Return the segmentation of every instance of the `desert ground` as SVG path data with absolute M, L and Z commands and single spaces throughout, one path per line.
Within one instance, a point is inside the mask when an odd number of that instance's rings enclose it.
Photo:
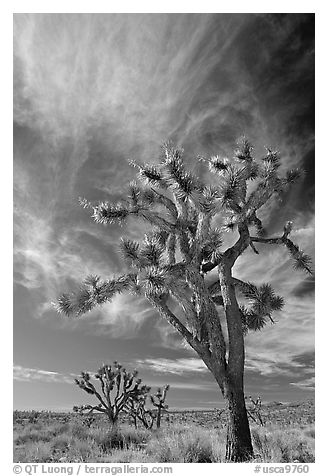
M 57 413 L 45 411 L 14 411 L 14 462 L 64 462 L 153 463 L 157 462 L 188 463 L 196 462 L 203 463 L 224 462 L 226 429 L 227 420 L 225 411 L 221 409 L 211 410 L 172 410 L 163 415 L 160 429 L 147 430 L 139 425 L 136 429 L 126 416 L 121 419 L 117 428 L 113 429 L 102 415 L 84 416 L 73 413 Z M 290 462 L 307 463 L 314 462 L 314 400 L 303 402 L 284 403 L 276 402 L 263 404 L 260 415 L 263 425 L 258 421 L 258 415 L 253 415 L 250 420 L 254 451 L 254 462 Z

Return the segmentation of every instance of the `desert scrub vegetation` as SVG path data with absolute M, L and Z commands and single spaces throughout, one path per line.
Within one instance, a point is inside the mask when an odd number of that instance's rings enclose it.
M 314 462 L 314 429 L 311 428 L 311 431 L 305 430 L 299 427 L 282 428 L 276 425 L 270 425 L 265 428 L 252 428 L 252 435 L 253 443 L 256 449 L 256 456 L 263 462 L 281 462 L 285 463 L 292 462 L 298 462 L 302 463 L 309 462 Z
M 84 416 L 73 414 L 47 416 L 44 421 L 41 419 L 33 424 L 17 415 L 18 422 L 14 426 L 14 462 L 118 462 L 151 463 L 164 462 L 189 463 L 193 462 L 204 463 L 217 463 L 225 461 L 225 443 L 226 423 L 223 417 L 219 422 L 215 411 L 209 412 L 171 412 L 169 421 L 164 420 L 160 428 L 151 430 L 143 427 L 136 428 L 130 424 L 128 419 L 120 420 L 119 426 L 109 427 L 107 418 L 98 415 L 90 426 L 84 424 Z M 251 423 L 251 432 L 254 449 L 254 462 L 296 462 L 305 463 L 314 462 L 314 436 L 315 436 L 312 413 L 312 423 L 307 423 L 314 408 L 308 402 L 295 407 L 290 408 L 285 404 L 272 407 L 265 407 L 266 423 L 264 427 Z M 278 422 L 284 415 L 287 421 L 283 424 Z M 277 415 L 277 408 L 281 408 L 279 419 Z M 290 410 L 294 418 L 290 418 Z M 297 410 L 298 414 L 293 413 Z

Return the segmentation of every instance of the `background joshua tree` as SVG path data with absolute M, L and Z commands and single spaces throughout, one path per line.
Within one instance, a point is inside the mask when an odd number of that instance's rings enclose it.
M 156 409 L 155 416 L 156 414 L 156 428 L 160 428 L 162 413 L 166 411 L 169 405 L 165 404 L 167 393 L 169 389 L 169 385 L 164 385 L 163 389 L 159 388 L 158 389 L 155 395 L 150 395 L 150 399 L 153 405 Z
M 247 408 L 247 412 L 249 417 L 257 424 L 261 426 L 264 426 L 264 422 L 261 413 L 262 403 L 260 395 L 255 401 L 250 395 L 248 399 L 251 405 Z
M 125 410 L 130 400 L 135 400 L 149 393 L 150 387 L 145 385 L 141 385 L 141 379 L 136 377 L 138 373 L 136 370 L 131 373 L 126 371 L 121 364 L 114 362 L 113 366 L 107 365 L 103 365 L 94 376 L 100 383 L 100 388 L 97 388 L 92 382 L 92 378 L 88 372 L 81 372 L 81 379 L 75 379 L 75 383 L 83 390 L 89 394 L 95 396 L 99 403 L 96 405 L 86 405 L 76 406 L 72 409 L 76 412 L 82 413 L 86 412 L 91 413 L 95 411 L 105 414 L 112 425 L 116 424 L 118 420 L 119 414 Z
M 137 170 L 140 184 L 132 182 L 125 197 L 118 203 L 102 202 L 94 205 L 83 198 L 81 205 L 92 210 L 94 221 L 104 225 L 118 223 L 122 225 L 129 219 L 142 219 L 152 226 L 152 230 L 146 234 L 142 243 L 122 238 L 120 248 L 129 270 L 120 276 L 104 280 L 97 276 L 88 277 L 77 292 L 63 294 L 58 300 L 57 309 L 66 315 L 83 314 L 96 306 L 112 299 L 114 295 L 125 291 L 144 295 L 151 304 L 181 335 L 196 352 L 214 376 L 226 401 L 229 414 L 226 453 L 227 461 L 245 461 L 252 457 L 253 451 L 244 397 L 244 334 L 251 330 L 260 330 L 269 322 L 273 322 L 272 313 L 283 308 L 283 299 L 276 295 L 269 283 L 258 286 L 237 279 L 231 272 L 236 261 L 249 246 L 258 255 L 257 244 L 286 246 L 297 268 L 311 273 L 310 259 L 289 237 L 292 230 L 291 221 L 286 224 L 280 236 L 268 237 L 257 213 L 273 197 L 280 197 L 302 174 L 299 170 L 291 170 L 279 177 L 280 158 L 278 152 L 268 149 L 263 159 L 255 160 L 251 144 L 242 137 L 232 159 L 223 159 L 218 156 L 200 159 L 215 176 L 213 183 L 203 181 L 186 168 L 182 156 L 184 151 L 165 143 L 158 165 L 131 163 Z M 236 230 L 237 236 L 233 244 L 223 247 L 223 232 Z M 206 274 L 216 269 L 216 282 L 209 284 Z M 227 339 L 223 331 L 223 321 L 227 328 Z
M 169 385 L 165 385 L 162 389 L 158 388 L 157 392 L 152 395 L 144 394 L 137 397 L 129 400 L 126 406 L 125 410 L 128 415 L 132 417 L 135 427 L 137 427 L 137 422 L 139 421 L 143 424 L 145 428 L 149 429 L 153 428 L 154 421 L 156 421 L 156 429 L 160 428 L 162 415 L 164 412 L 168 410 L 168 406 L 169 405 L 165 404 L 167 393 L 169 389 Z M 146 403 L 148 395 L 154 408 L 155 409 L 147 408 Z

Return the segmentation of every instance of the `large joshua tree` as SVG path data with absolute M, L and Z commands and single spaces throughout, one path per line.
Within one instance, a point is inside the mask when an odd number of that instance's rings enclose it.
M 278 152 L 268 149 L 265 156 L 257 161 L 253 156 L 253 149 L 247 139 L 243 138 L 238 142 L 233 158 L 229 159 L 218 157 L 200 158 L 214 176 L 203 173 L 207 183 L 188 170 L 183 159 L 183 150 L 166 143 L 156 164 L 131 163 L 137 170 L 138 182 L 130 183 L 128 194 L 118 203 L 102 202 L 94 205 L 83 198 L 81 205 L 92 210 L 94 220 L 101 224 L 123 224 L 130 219 L 140 219 L 148 223 L 150 230 L 140 243 L 127 238 L 121 238 L 120 248 L 127 265 L 127 273 L 104 280 L 97 276 L 88 276 L 76 292 L 63 294 L 58 300 L 56 309 L 67 315 L 80 315 L 110 300 L 118 293 L 128 292 L 144 296 L 160 315 L 172 325 L 201 358 L 217 382 L 226 401 L 229 414 L 226 451 L 226 461 L 247 461 L 252 457 L 253 451 L 244 395 L 244 337 L 247 332 L 260 330 L 269 322 L 273 322 L 272 313 L 281 310 L 284 303 L 282 297 L 276 295 L 269 284 L 257 285 L 239 280 L 232 272 L 235 263 L 249 246 L 254 253 L 259 254 L 258 245 L 281 245 L 286 247 L 294 261 L 294 267 L 311 273 L 309 257 L 289 238 L 292 228 L 291 221 L 286 224 L 280 236 L 267 237 L 258 212 L 274 197 L 279 197 L 302 175 L 298 169 L 287 171 L 283 176 L 279 175 L 280 159 Z M 234 231 L 227 243 L 236 240 L 230 245 L 222 243 L 227 231 Z

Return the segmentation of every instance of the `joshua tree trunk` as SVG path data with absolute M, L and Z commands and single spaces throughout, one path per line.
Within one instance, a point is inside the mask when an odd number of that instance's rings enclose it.
M 244 393 L 242 388 L 235 386 L 231 386 L 227 389 L 226 396 L 229 418 L 228 422 L 226 448 L 226 456 L 225 454 L 226 461 L 241 462 L 249 460 L 253 455 L 252 443 L 244 397 Z
M 160 428 L 161 418 L 161 407 L 159 407 L 158 410 L 156 421 L 156 428 L 158 429 Z
M 229 342 L 229 355 L 226 370 L 226 377 L 223 384 L 224 388 L 223 394 L 227 402 L 228 412 L 229 418 L 228 425 L 226 449 L 226 460 L 239 462 L 249 460 L 253 455 L 253 450 L 244 394 L 244 373 L 245 351 L 242 324 L 239 307 L 236 298 L 235 290 L 231 273 L 231 267 L 223 263 L 219 268 L 219 277 L 228 330 Z
M 118 415 L 114 415 L 112 411 L 111 412 L 110 410 L 106 412 L 106 414 L 108 418 L 110 425 L 113 429 L 117 428 L 118 424 Z
M 204 282 L 192 269 L 188 269 L 188 280 L 191 287 L 195 290 L 198 301 L 199 313 L 198 317 L 200 321 L 206 323 L 206 329 L 204 334 L 207 338 L 209 347 L 205 345 L 195 346 L 194 341 L 188 341 L 211 372 L 216 380 L 226 401 L 229 418 L 226 448 L 226 461 L 249 461 L 253 455 L 252 443 L 244 397 L 244 368 L 245 356 L 244 339 L 241 316 L 236 297 L 234 283 L 231 273 L 233 254 L 227 260 L 222 262 L 218 267 L 220 287 L 222 296 L 222 301 L 228 332 L 228 348 L 226 345 L 218 315 L 213 302 L 208 297 Z
M 228 420 L 226 444 L 226 452 L 225 457 L 226 461 L 239 462 L 248 461 L 252 458 L 253 454 L 252 442 L 244 396 L 243 383 L 243 372 L 238 376 L 230 374 L 227 367 L 223 379 L 222 377 L 223 371 L 214 364 L 210 369 L 217 382 L 218 382 L 225 400 L 228 416 Z

